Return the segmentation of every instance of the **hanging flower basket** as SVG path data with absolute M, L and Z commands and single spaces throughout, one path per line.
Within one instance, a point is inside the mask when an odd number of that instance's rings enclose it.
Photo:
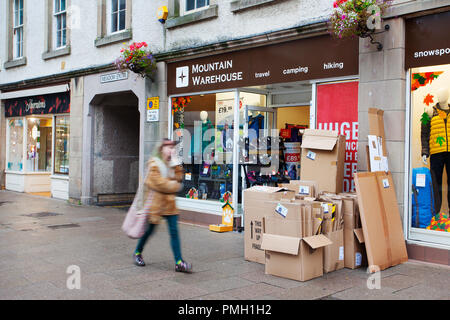
M 127 47 L 121 49 L 121 56 L 115 60 L 115 64 L 118 70 L 123 71 L 129 70 L 139 75 L 144 78 L 147 77 L 153 80 L 155 75 L 156 69 L 156 62 L 152 53 L 150 50 L 146 49 L 148 46 L 146 42 L 135 43 L 135 42 Z
M 340 39 L 357 36 L 363 38 L 368 37 L 373 33 L 375 29 L 374 27 L 377 21 L 381 21 L 381 17 L 385 11 L 391 4 L 393 0 L 337 0 L 333 3 L 334 9 L 329 21 L 329 30 L 332 35 Z

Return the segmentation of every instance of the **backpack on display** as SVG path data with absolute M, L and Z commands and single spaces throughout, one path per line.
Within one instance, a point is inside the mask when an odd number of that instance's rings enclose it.
M 413 168 L 412 173 L 412 227 L 419 228 L 426 228 L 430 223 L 432 217 L 436 215 L 436 212 L 434 200 L 433 184 L 430 170 L 424 166 L 419 168 Z

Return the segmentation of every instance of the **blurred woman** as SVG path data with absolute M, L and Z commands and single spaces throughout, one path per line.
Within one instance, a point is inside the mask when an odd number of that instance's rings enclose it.
M 171 247 L 174 255 L 175 265 L 175 271 L 188 273 L 192 271 L 192 265 L 182 259 L 181 250 L 178 228 L 178 210 L 176 206 L 176 195 L 182 188 L 183 167 L 175 162 L 175 142 L 165 138 L 155 149 L 155 151 L 148 163 L 148 169 L 143 188 L 144 211 L 148 216 L 148 228 L 144 235 L 139 239 L 134 255 L 135 264 L 139 266 L 145 266 L 142 254 L 145 244 L 152 233 L 163 217 L 167 220 L 171 241 Z

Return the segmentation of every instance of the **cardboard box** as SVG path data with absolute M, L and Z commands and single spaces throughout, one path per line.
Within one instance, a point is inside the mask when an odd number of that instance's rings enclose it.
M 344 268 L 344 257 L 345 259 L 344 252 L 344 229 L 340 229 L 326 234 L 324 235 L 333 243 L 328 246 L 324 246 L 324 256 L 323 269 L 324 273 L 328 273 L 334 271 L 339 270 Z
M 298 196 L 303 197 L 316 198 L 318 194 L 318 188 L 319 190 L 318 183 L 315 181 L 295 180 L 291 180 L 289 184 L 280 184 L 280 186 L 296 192 L 296 197 Z
M 264 251 L 261 247 L 262 237 L 264 230 L 263 221 L 263 217 L 273 212 L 276 207 L 276 203 L 272 203 L 271 205 L 263 205 L 267 201 L 275 201 L 294 199 L 295 195 L 295 192 L 284 188 L 274 187 L 268 187 L 254 186 L 254 187 L 244 190 L 243 194 L 244 212 L 244 255 L 246 260 L 263 264 L 265 263 L 265 256 Z
M 327 191 L 337 193 L 342 192 L 343 186 L 344 167 L 345 155 L 345 136 L 339 135 L 337 131 L 316 130 L 306 129 L 302 137 L 301 172 L 300 176 L 302 180 L 311 181 L 316 181 L 318 184 L 318 192 Z
M 360 211 L 361 221 L 370 272 L 376 272 L 407 261 L 408 259 L 402 225 L 394 186 L 391 173 L 379 172 L 354 173 L 356 191 L 358 196 L 358 203 Z
M 272 275 L 300 281 L 306 281 L 323 275 L 323 251 L 324 247 L 330 245 L 331 241 L 323 235 L 316 235 L 308 237 L 303 237 L 302 232 L 302 220 L 286 220 L 282 218 L 274 217 L 266 217 L 265 220 L 266 233 L 263 234 L 263 239 L 261 247 L 266 250 L 266 258 L 265 273 Z M 301 204 L 297 204 L 297 208 L 301 208 Z
M 354 269 L 368 265 L 367 264 L 367 256 L 365 248 L 363 232 L 362 231 L 356 195 L 344 195 L 343 200 L 344 228 L 344 266 L 347 268 Z

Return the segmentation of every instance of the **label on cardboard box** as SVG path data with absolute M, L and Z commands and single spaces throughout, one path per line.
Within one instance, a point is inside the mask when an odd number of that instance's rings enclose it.
M 389 186 L 389 182 L 388 179 L 384 179 L 382 180 L 383 184 L 384 189 L 385 188 L 389 188 L 390 184 Z
M 339 260 L 342 261 L 344 260 L 344 246 L 340 246 L 339 249 Z
M 416 187 L 425 187 L 426 185 L 426 175 L 424 174 L 416 174 Z
M 357 266 L 361 266 L 362 262 L 362 254 L 358 252 L 356 252 L 355 255 L 355 265 Z
M 324 211 L 324 213 L 328 213 L 329 211 L 329 207 L 328 203 L 322 203 L 321 205 Z
M 307 156 L 306 156 L 308 159 L 315 160 L 316 156 L 316 153 L 312 151 L 308 151 Z
M 310 193 L 310 187 L 308 186 L 300 186 L 299 189 L 299 194 L 305 195 L 309 195 Z
M 280 204 L 279 202 L 275 210 L 276 212 L 285 218 L 286 217 L 288 213 L 288 209 Z

